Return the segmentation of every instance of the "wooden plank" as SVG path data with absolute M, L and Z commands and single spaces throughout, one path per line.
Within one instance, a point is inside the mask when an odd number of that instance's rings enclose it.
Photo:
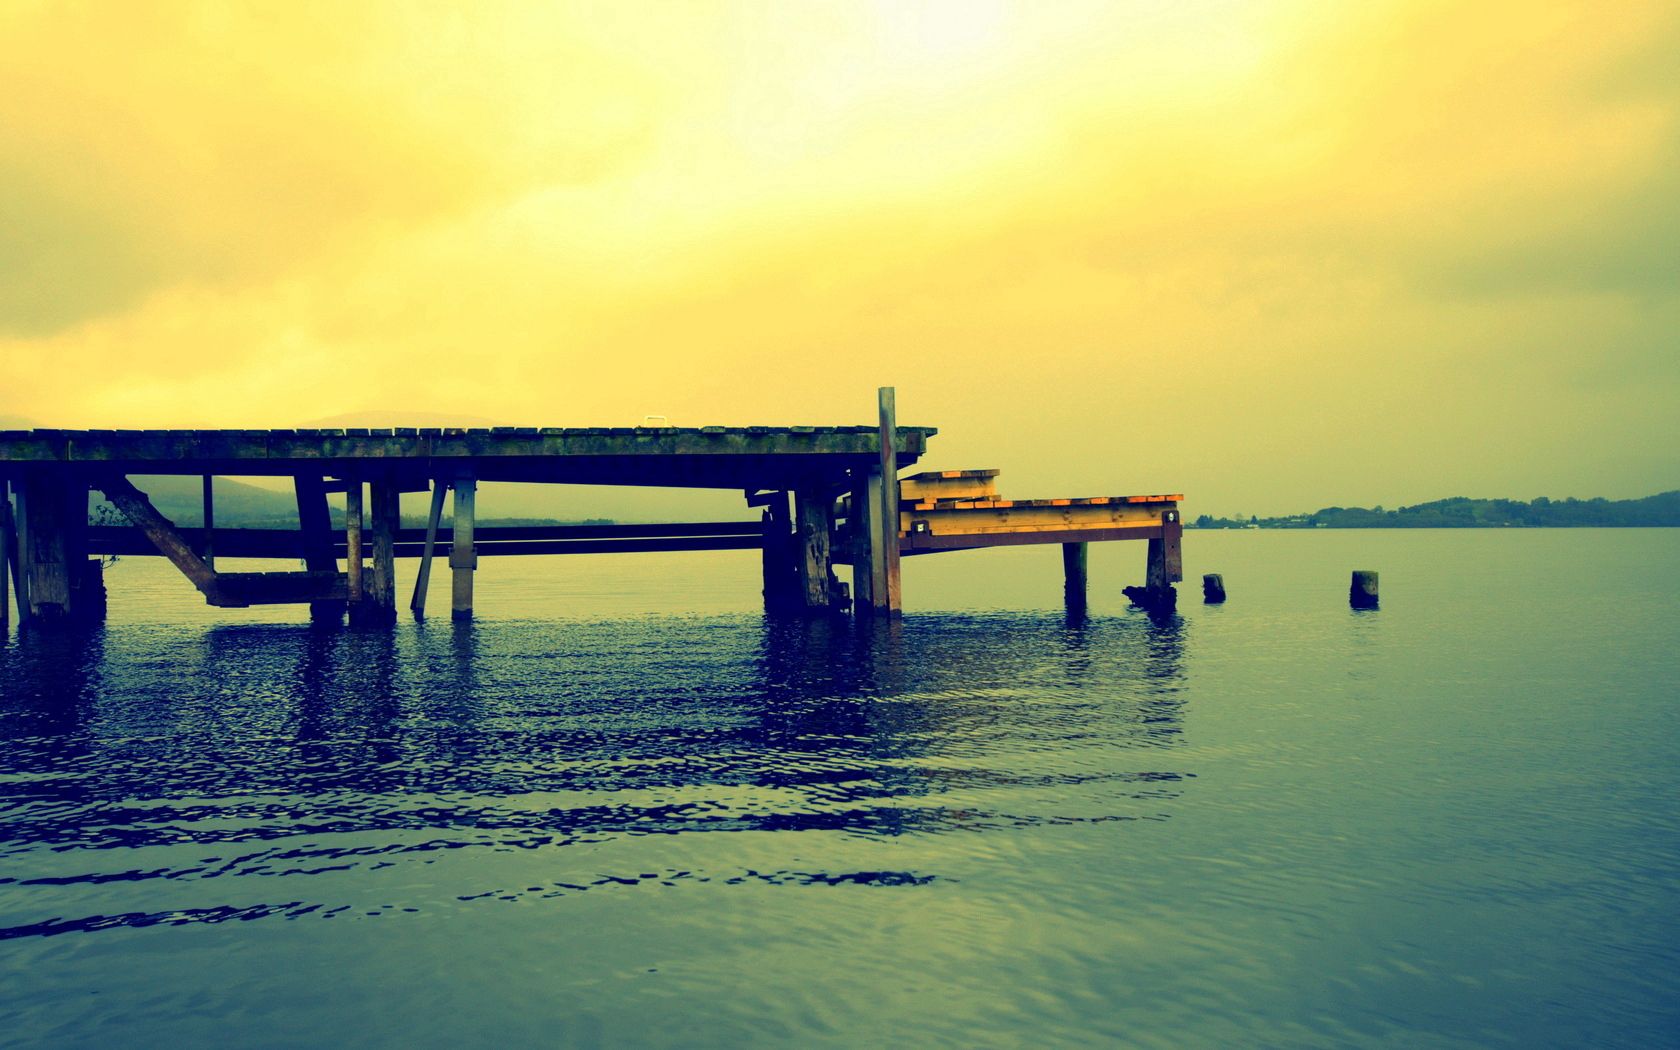
M 878 424 L 877 445 L 879 453 L 880 501 L 882 523 L 879 534 L 878 553 L 874 560 L 876 578 L 872 583 L 872 595 L 876 610 L 889 616 L 901 615 L 902 603 L 898 517 L 900 499 L 898 475 L 898 431 L 896 421 L 896 393 L 894 387 L 881 387 L 878 391 Z M 871 540 L 878 537 L 872 525 Z
M 900 530 L 908 534 L 916 531 L 916 522 L 925 523 L 927 530 L 939 534 L 999 532 L 1042 529 L 1110 527 L 1136 523 L 1158 525 L 1164 509 L 1155 504 L 1105 503 L 1055 506 L 1006 507 L 983 505 L 942 505 L 926 510 L 902 511 L 899 516 Z
M 808 611 L 825 610 L 831 606 L 829 579 L 834 500 L 827 485 L 815 483 L 795 491 L 796 532 L 798 547 L 796 562 L 802 607 Z
M 456 620 L 471 620 L 473 612 L 473 591 L 476 554 L 474 547 L 475 504 L 476 482 L 472 477 L 456 478 L 453 484 L 453 524 L 449 562 L 452 572 L 451 616 Z
M 951 499 L 977 499 L 997 496 L 997 469 L 933 472 L 924 472 L 900 480 L 900 495 L 902 501 L 929 502 Z
M 416 617 L 423 617 L 446 490 L 446 485 L 440 480 L 433 480 L 431 499 L 425 532 L 424 546 L 420 565 L 417 571 L 414 591 L 411 601 L 411 610 Z
M 978 549 L 988 547 L 1046 543 L 1101 542 L 1160 538 L 1161 530 L 1159 523 L 1147 523 L 1136 526 L 1067 530 L 1043 530 L 962 535 L 913 534 L 900 538 L 905 553 L 927 553 L 939 551 Z
M 301 571 L 295 572 L 218 573 L 218 592 L 209 604 L 221 607 L 242 607 L 261 604 L 318 603 L 326 602 L 343 603 L 348 597 L 347 577 L 335 570 L 330 572 Z
M 216 574 L 198 555 L 192 545 L 183 538 L 171 522 L 155 509 L 147 496 L 120 474 L 96 479 L 93 487 L 104 494 L 107 500 L 144 533 L 157 550 L 171 561 L 214 604 L 217 597 Z

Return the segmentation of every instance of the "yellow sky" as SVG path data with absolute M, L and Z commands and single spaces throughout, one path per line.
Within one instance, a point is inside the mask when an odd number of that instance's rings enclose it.
M 876 384 L 897 385 L 902 421 L 941 426 L 930 466 L 1003 468 L 1004 489 L 1017 497 L 1185 490 L 1193 510 L 1269 512 L 1455 495 L 1638 495 L 1680 483 L 1680 4 L 1088 2 L 428 4 L 79 4 L 0 0 L 0 416 L 63 426 L 269 426 L 367 410 L 449 412 L 529 425 L 628 425 L 653 412 L 680 424 L 869 422 Z

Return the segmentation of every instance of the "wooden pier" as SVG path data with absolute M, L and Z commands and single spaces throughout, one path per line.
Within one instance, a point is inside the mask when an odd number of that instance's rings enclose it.
M 315 618 L 373 625 L 395 621 L 397 605 L 396 558 L 419 559 L 410 608 L 423 616 L 436 554 L 448 558 L 451 615 L 472 618 L 476 562 L 484 556 L 758 549 L 762 553 L 765 609 L 773 613 L 828 613 L 849 607 L 861 615 L 897 615 L 902 607 L 900 557 L 1023 543 L 1061 543 L 1069 606 L 1084 605 L 1086 543 L 1130 539 L 1148 541 L 1145 587 L 1126 589 L 1139 604 L 1170 608 L 1181 575 L 1179 495 L 1011 501 L 998 496 L 995 470 L 948 471 L 899 476 L 925 455 L 934 427 L 898 427 L 892 388 L 882 388 L 874 426 L 181 431 L 65 430 L 0 431 L 0 625 L 15 595 L 20 622 L 43 625 L 97 621 L 105 614 L 101 555 L 156 555 L 168 558 L 214 607 L 307 602 Z M 501 527 L 476 525 L 476 491 L 482 481 L 738 489 L 758 520 L 694 523 Z M 209 480 L 216 475 L 288 477 L 293 482 L 297 529 L 218 528 Z M 182 529 L 159 512 L 131 477 L 162 474 L 203 476 L 203 527 Z M 425 528 L 401 528 L 399 494 L 426 491 L 431 496 Z M 225 571 L 217 563 L 226 558 L 290 559 L 302 568 L 267 572 Z M 120 511 L 127 525 L 89 524 L 87 506 L 96 492 Z M 344 494 L 344 528 L 334 528 L 328 496 Z M 850 589 L 833 572 L 836 564 L 853 567 Z

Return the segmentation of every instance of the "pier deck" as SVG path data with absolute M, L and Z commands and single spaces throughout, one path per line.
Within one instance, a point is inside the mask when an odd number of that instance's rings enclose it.
M 934 427 L 897 427 L 891 388 L 882 388 L 877 426 L 232 430 L 0 430 L 0 623 L 9 615 L 8 575 L 24 622 L 97 620 L 104 606 L 100 555 L 162 555 L 174 563 L 212 606 L 308 602 L 315 616 L 374 624 L 395 618 L 395 558 L 419 558 L 412 609 L 423 614 L 434 557 L 447 556 L 453 615 L 470 618 L 478 556 L 759 549 L 763 554 L 765 607 L 771 611 L 822 611 L 850 605 L 861 613 L 896 614 L 901 605 L 898 561 L 904 556 L 1019 543 L 1063 543 L 1070 602 L 1084 597 L 1084 543 L 1120 539 L 1148 539 L 1151 592 L 1164 597 L 1179 576 L 1177 495 L 1010 502 L 997 496 L 995 471 L 948 471 L 899 479 L 899 471 L 925 456 Z M 475 493 L 481 481 L 738 489 L 758 520 L 641 525 L 478 527 Z M 297 495 L 298 529 L 216 528 L 210 476 L 288 476 Z M 161 515 L 131 478 L 162 473 L 204 476 L 203 528 L 183 528 Z M 229 572 L 216 569 L 216 557 L 301 560 L 302 571 Z M 432 494 L 425 529 L 401 528 L 398 494 L 422 491 Z M 127 518 L 128 525 L 89 524 L 88 500 L 100 493 Z M 343 526 L 335 527 L 328 496 L 343 493 Z M 853 565 L 850 592 L 831 571 L 836 563 Z

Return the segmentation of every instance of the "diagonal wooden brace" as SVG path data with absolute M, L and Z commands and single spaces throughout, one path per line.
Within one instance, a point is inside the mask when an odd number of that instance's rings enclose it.
M 121 511 L 206 597 L 211 605 L 220 604 L 221 595 L 216 573 L 181 535 L 171 521 L 156 510 L 146 495 L 121 474 L 93 480 L 91 487 L 101 492 L 110 503 Z

